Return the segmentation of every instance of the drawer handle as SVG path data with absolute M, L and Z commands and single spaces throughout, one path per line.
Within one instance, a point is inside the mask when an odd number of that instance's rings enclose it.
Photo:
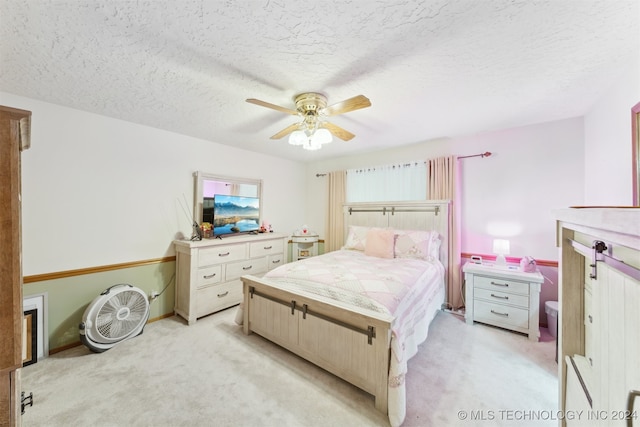
M 252 267 L 252 265 L 249 265 L 251 266 L 243 267 L 243 270 L 247 271 L 245 270 L 250 270 Z
M 491 310 L 491 313 L 502 316 L 507 317 L 510 315 L 507 313 L 495 312 L 497 311 Z
M 279 259 L 277 260 L 273 260 L 272 262 L 273 264 L 277 264 L 281 262 L 281 260 Z
M 219 253 L 218 256 L 222 257 L 227 256 L 231 253 L 229 252 L 225 253 Z
M 509 287 L 509 284 L 505 283 L 500 283 L 492 281 L 491 282 L 492 286 L 493 285 L 505 287 Z
M 504 296 L 496 295 L 492 293 L 491 296 L 495 298 L 507 300 L 510 298 L 508 296 Z
M 227 296 L 229 293 L 229 291 L 227 291 L 221 294 L 217 294 L 218 297 L 221 298 Z
M 209 279 L 214 277 L 215 275 L 216 277 L 216 273 L 213 273 L 209 275 L 204 275 L 203 278 L 205 279 Z
M 266 250 L 268 250 L 272 249 L 273 246 L 268 246 L 263 248 Z

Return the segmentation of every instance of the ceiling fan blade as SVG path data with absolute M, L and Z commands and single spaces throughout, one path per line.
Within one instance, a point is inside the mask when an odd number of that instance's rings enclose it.
M 246 102 L 272 109 L 283 112 L 289 114 L 296 115 L 299 113 L 295 110 L 273 104 L 263 101 L 257 99 L 249 98 L 250 99 L 246 99 Z
M 335 136 L 345 141 L 348 141 L 355 137 L 355 135 L 344 129 L 334 124 L 327 122 L 323 122 L 321 126 L 325 128 L 331 132 Z
M 299 128 L 300 124 L 301 123 L 295 123 L 291 125 L 272 136 L 271 137 L 270 139 L 279 139 L 293 132 Z
M 323 111 L 325 115 L 330 116 L 341 114 L 352 111 L 364 108 L 371 106 L 371 103 L 369 99 L 363 95 L 359 95 L 354 97 L 335 104 L 331 105 L 327 107 Z

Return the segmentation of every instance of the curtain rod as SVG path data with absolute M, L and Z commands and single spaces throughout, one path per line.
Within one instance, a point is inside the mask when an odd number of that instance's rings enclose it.
M 475 157 L 482 157 L 482 158 L 491 156 L 492 154 L 492 153 L 487 151 L 487 152 L 482 153 L 473 155 L 463 156 L 459 156 L 458 159 L 461 159 Z
M 458 159 L 461 159 L 475 157 L 482 157 L 482 158 L 491 156 L 493 154 L 492 153 L 487 151 L 487 152 L 482 153 L 473 155 L 463 156 L 459 156 Z M 319 177 L 325 176 L 328 174 L 324 173 L 318 173 L 314 176 Z

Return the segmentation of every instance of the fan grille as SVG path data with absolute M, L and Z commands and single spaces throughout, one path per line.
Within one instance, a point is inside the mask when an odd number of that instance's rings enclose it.
M 146 321 L 147 300 L 142 294 L 136 291 L 127 290 L 114 295 L 101 307 L 96 317 L 96 331 L 103 337 L 109 339 L 118 339 L 126 336 L 132 332 L 142 322 Z

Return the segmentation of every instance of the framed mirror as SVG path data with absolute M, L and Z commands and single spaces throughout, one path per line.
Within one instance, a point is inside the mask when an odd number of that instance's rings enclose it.
M 633 175 L 633 206 L 640 206 L 640 102 L 633 107 L 632 108 L 632 155 L 633 167 L 632 171 Z
M 194 219 L 199 225 L 203 222 L 212 222 L 211 217 L 213 210 L 213 199 L 215 195 L 235 196 L 253 198 L 257 198 L 260 202 L 262 198 L 262 180 L 217 175 L 199 171 L 194 173 L 194 182 L 195 186 L 194 197 Z M 262 218 L 262 203 L 259 203 L 259 217 Z

